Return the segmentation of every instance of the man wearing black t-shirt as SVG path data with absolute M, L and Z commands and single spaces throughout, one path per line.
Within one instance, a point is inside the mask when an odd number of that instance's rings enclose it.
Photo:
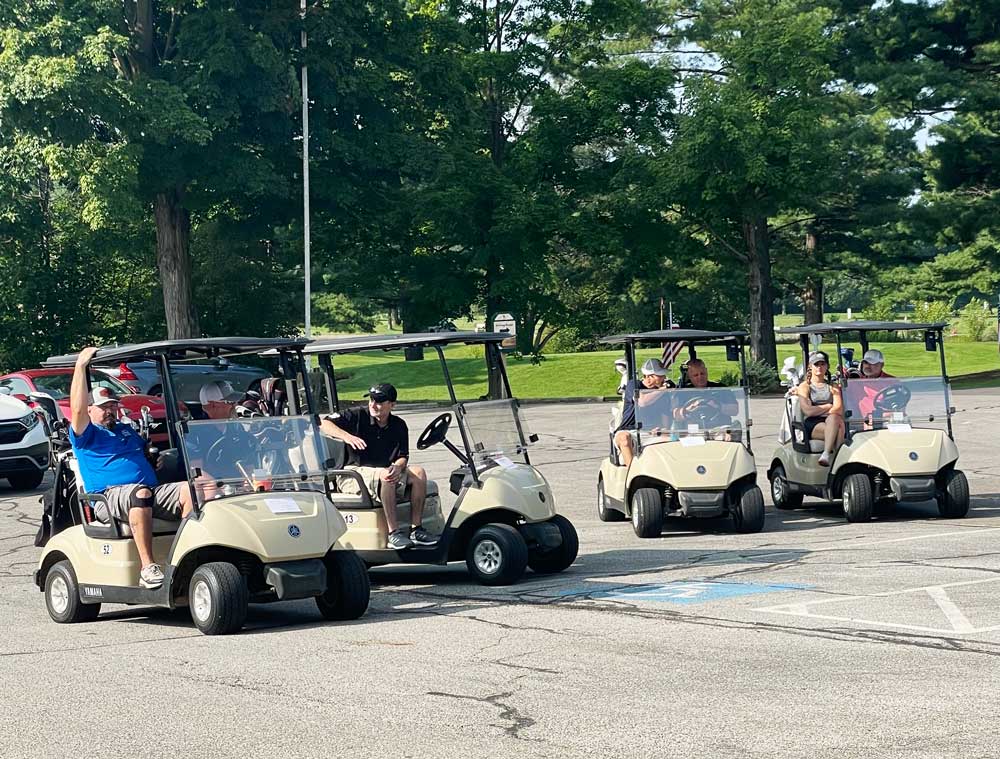
M 434 545 L 438 539 L 422 528 L 421 519 L 427 488 L 426 470 L 418 466 L 408 466 L 409 449 L 407 424 L 391 413 L 397 399 L 397 390 L 389 382 L 372 386 L 366 395 L 369 399 L 367 409 L 353 408 L 322 420 L 322 432 L 345 442 L 352 450 L 351 461 L 347 467 L 358 472 L 368 488 L 373 498 L 382 504 L 389 530 L 388 547 L 399 550 L 416 545 Z M 399 525 L 395 506 L 403 497 L 407 483 L 411 488 L 410 498 L 412 527 L 409 531 Z M 343 477 L 339 484 L 342 492 L 357 492 L 358 484 L 354 478 Z

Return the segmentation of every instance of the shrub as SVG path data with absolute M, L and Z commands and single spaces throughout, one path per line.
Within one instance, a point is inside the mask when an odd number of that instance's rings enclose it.
M 764 360 L 749 359 L 747 363 L 747 372 L 750 394 L 758 394 L 775 391 L 780 389 L 778 371 Z M 740 373 L 738 369 L 728 369 L 719 377 L 719 382 L 726 386 L 738 386 L 740 382 Z
M 922 323 L 948 323 L 952 320 L 951 302 L 940 301 L 928 302 L 925 301 L 917 305 L 914 314 L 914 321 Z
M 992 313 L 985 302 L 977 298 L 973 298 L 960 312 L 960 323 L 964 334 L 972 341 L 981 341 L 993 338 L 994 321 Z

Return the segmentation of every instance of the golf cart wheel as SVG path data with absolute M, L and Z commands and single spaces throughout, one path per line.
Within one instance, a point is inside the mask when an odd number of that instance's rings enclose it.
M 944 486 L 940 491 L 937 498 L 937 502 L 940 515 L 945 518 L 961 518 L 967 515 L 970 504 L 970 494 L 968 481 L 964 472 L 957 470 L 951 470 L 944 476 Z
M 44 470 L 38 470 L 40 471 L 11 474 L 7 476 L 8 481 L 12 489 L 19 490 L 33 490 L 40 485 L 44 477 Z
M 842 491 L 843 509 L 848 522 L 856 522 L 869 521 L 872 515 L 874 503 L 871 481 L 866 474 L 856 473 L 847 476 L 844 481 Z
M 599 479 L 597 489 L 597 508 L 598 518 L 603 522 L 613 522 L 624 521 L 627 517 L 621 512 L 607 506 L 607 501 L 603 479 Z
M 759 487 L 754 485 L 743 487 L 738 493 L 738 497 L 732 508 L 732 517 L 736 531 L 740 533 L 757 533 L 763 528 L 765 520 L 765 508 L 763 496 Z
M 795 493 L 791 492 L 784 468 L 779 464 L 772 470 L 771 477 L 771 495 L 774 506 L 778 509 L 783 510 L 791 510 L 801 508 L 803 503 L 803 495 L 800 493 Z
M 193 574 L 189 586 L 189 604 L 192 619 L 199 630 L 206 635 L 228 634 L 239 631 L 243 626 L 247 616 L 249 596 L 246 580 L 235 565 L 227 562 L 210 562 L 198 567 Z
M 659 537 L 661 533 L 664 519 L 663 514 L 663 500 L 661 491 L 656 488 L 637 488 L 632 495 L 632 523 L 637 536 L 643 538 Z
M 341 551 L 331 551 L 325 558 L 327 573 L 327 590 L 315 599 L 320 612 L 326 620 L 352 620 L 361 617 L 368 608 L 371 588 L 367 567 L 355 552 Z
M 512 584 L 522 578 L 528 563 L 528 547 L 522 535 L 512 526 L 500 523 L 492 523 L 479 528 L 473 535 L 466 549 L 466 563 L 471 574 L 482 584 L 493 586 Z
M 559 572 L 569 567 L 577 557 L 579 545 L 577 533 L 572 523 L 564 516 L 558 514 L 549 519 L 549 523 L 556 525 L 561 535 L 562 541 L 558 547 L 545 550 L 534 550 L 529 552 L 528 565 L 534 572 L 542 574 Z
M 81 602 L 78 583 L 69 560 L 63 560 L 52 566 L 46 576 L 45 589 L 45 599 L 48 612 L 53 621 L 60 623 L 75 623 L 94 620 L 99 616 L 101 604 L 85 604 Z

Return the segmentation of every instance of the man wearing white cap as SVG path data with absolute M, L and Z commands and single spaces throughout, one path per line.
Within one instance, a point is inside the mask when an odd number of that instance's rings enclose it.
M 199 400 L 202 412 L 210 419 L 228 419 L 234 415 L 235 405 L 243 397 L 242 393 L 235 391 L 231 383 L 225 380 L 213 380 L 203 385 L 199 392 Z
M 627 384 L 623 394 L 623 402 L 622 419 L 614 436 L 614 441 L 622 456 L 622 465 L 629 467 L 634 456 L 630 431 L 635 428 L 635 416 L 636 382 L 633 378 Z M 667 378 L 667 371 L 659 359 L 651 358 L 644 363 L 641 370 L 643 377 L 637 390 L 659 390 L 664 389 Z
M 79 466 L 81 478 L 90 493 L 103 493 L 108 504 L 97 504 L 98 516 L 105 522 L 112 516 L 129 524 L 141 561 L 140 584 L 147 588 L 159 588 L 164 580 L 162 568 L 153 561 L 152 538 L 152 519 L 178 520 L 188 515 L 194 507 L 187 482 L 159 484 L 154 470 L 145 455 L 145 442 L 131 427 L 118 421 L 119 398 L 108 388 L 98 388 L 87 394 L 87 365 L 98 349 L 89 347 L 81 351 L 76 362 L 70 392 L 71 420 L 69 438 Z
M 883 371 L 885 362 L 884 356 L 880 350 L 876 349 L 869 349 L 864 354 L 860 367 L 863 378 L 868 379 L 895 378 L 894 376 Z

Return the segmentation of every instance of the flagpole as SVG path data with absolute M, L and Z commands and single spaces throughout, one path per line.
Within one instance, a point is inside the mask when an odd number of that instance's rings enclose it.
M 307 8 L 306 4 L 307 0 L 301 0 L 303 27 L 301 34 L 301 48 L 303 52 L 303 60 L 301 71 L 302 125 L 303 197 L 304 253 L 304 284 L 305 316 L 304 331 L 306 339 L 311 339 L 311 238 L 310 205 L 309 154 L 309 105 L 308 70 L 305 60 L 305 51 L 307 47 L 307 36 L 305 28 L 305 21 Z

